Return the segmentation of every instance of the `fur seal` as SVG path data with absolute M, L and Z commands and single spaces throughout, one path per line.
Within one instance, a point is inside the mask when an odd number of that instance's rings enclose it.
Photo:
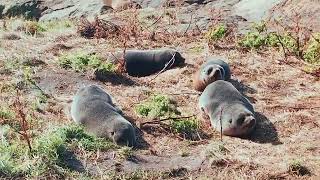
M 178 51 L 171 49 L 159 49 L 155 50 L 129 50 L 125 51 L 124 57 L 125 61 L 125 68 L 127 72 L 130 76 L 134 76 L 138 77 L 147 76 L 155 73 L 161 71 L 165 66 L 167 70 L 168 69 L 182 64 L 186 61 L 185 60 Z M 117 52 L 113 55 L 109 55 L 107 59 L 114 61 L 122 57 L 123 56 L 123 52 Z
M 222 132 L 224 135 L 241 137 L 250 134 L 254 128 L 256 124 L 256 120 L 254 116 L 254 110 L 252 105 L 249 100 L 242 95 L 231 83 L 223 80 L 217 80 L 207 86 L 201 95 L 199 99 L 199 107 L 204 114 L 209 116 L 211 123 L 212 127 L 218 131 L 221 131 L 220 123 L 222 124 Z M 221 122 L 219 121 L 221 117 Z
M 124 9 L 134 8 L 138 9 L 142 8 L 140 4 L 139 5 L 136 1 L 128 0 L 103 0 L 103 4 L 106 6 L 110 7 L 117 10 L 126 10 Z
M 131 123 L 125 119 L 122 115 L 122 111 L 114 104 L 110 95 L 98 86 L 94 85 L 90 85 L 79 89 L 73 98 L 71 106 L 71 116 L 74 121 L 79 124 L 84 125 L 85 129 L 90 133 L 94 134 L 99 137 L 107 138 L 112 140 L 116 143 L 122 145 L 134 146 L 136 143 L 135 130 Z
M 194 89 L 198 91 L 202 91 L 211 83 L 217 80 L 228 80 L 231 78 L 231 74 L 229 65 L 224 61 L 219 58 L 215 57 L 208 57 L 206 62 L 200 66 L 199 70 L 194 74 L 193 83 Z

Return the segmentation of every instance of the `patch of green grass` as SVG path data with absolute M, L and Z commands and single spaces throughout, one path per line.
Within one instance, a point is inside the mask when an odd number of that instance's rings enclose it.
M 14 177 L 18 176 L 29 177 L 38 177 L 44 174 L 51 173 L 61 175 L 71 170 L 66 165 L 66 160 L 65 156 L 67 151 L 76 150 L 73 148 L 81 149 L 87 151 L 106 150 L 118 148 L 117 146 L 111 142 L 85 133 L 83 128 L 75 125 L 71 125 L 40 134 L 32 139 L 32 148 L 31 153 L 25 142 L 20 137 L 8 140 L 7 138 L 1 141 L 0 148 L 0 177 Z
M 103 174 L 102 177 L 98 177 L 98 179 L 115 180 L 115 179 L 120 180 L 142 180 L 161 179 L 167 179 L 169 178 L 167 174 L 167 173 L 159 171 L 154 171 L 142 170 L 138 169 L 134 171 L 129 173 L 115 172 L 108 172 Z
M 204 47 L 202 46 L 193 46 L 195 47 L 191 47 L 190 50 L 189 48 L 190 52 L 195 53 L 200 53 L 204 51 Z
M 117 154 L 118 155 L 120 159 L 124 159 L 126 160 L 132 157 L 133 157 L 133 149 L 130 147 L 125 146 L 121 147 L 118 151 Z
M 15 112 L 10 109 L 9 107 L 2 105 L 0 108 L 0 119 L 8 120 L 9 119 L 13 119 L 15 116 Z
M 225 37 L 227 32 L 227 27 L 224 25 L 219 25 L 211 29 L 207 32 L 206 37 L 209 41 L 216 41 L 221 39 Z
M 249 32 L 237 43 L 242 47 L 243 47 L 251 49 L 259 49 L 261 47 L 266 45 L 266 42 L 267 36 L 263 35 L 258 32 Z
M 187 134 L 187 135 L 190 134 L 197 132 L 197 131 L 199 128 L 199 124 L 198 120 L 197 120 L 193 118 L 187 118 L 189 119 L 181 120 L 182 119 L 177 120 L 173 120 L 170 122 L 170 126 L 174 132 L 178 133 Z
M 4 60 L 4 70 L 3 68 L 4 73 L 12 73 L 18 69 L 20 69 L 18 68 L 22 65 L 21 64 L 18 59 L 8 59 Z
M 48 100 L 47 96 L 43 95 L 45 94 L 39 93 L 35 98 L 35 99 L 32 104 L 32 109 L 34 110 L 41 111 L 43 110 L 42 105 L 48 102 Z
M 36 21 L 25 21 L 22 28 L 26 33 L 33 35 L 43 32 L 45 32 L 47 29 L 40 23 Z
M 53 21 L 48 21 L 40 22 L 41 26 L 45 28 L 48 32 L 54 31 L 58 31 L 65 30 L 65 29 L 74 27 L 74 23 L 72 21 L 68 20 L 51 20 Z
M 315 35 L 314 35 L 310 41 L 309 42 L 303 56 L 306 61 L 313 64 L 320 64 L 320 33 L 319 33 Z
M 64 55 L 59 58 L 59 65 L 64 68 L 69 69 L 69 68 L 73 69 L 78 72 L 83 72 L 90 69 L 96 69 L 108 72 L 114 72 L 115 70 L 115 65 L 111 63 L 107 62 L 102 62 L 102 61 L 97 55 L 80 53 L 75 53 L 77 54 L 72 54 Z
M 170 100 L 168 96 L 157 94 L 159 95 L 152 95 L 150 98 L 136 106 L 135 110 L 137 114 L 141 115 L 141 116 L 153 118 L 158 117 L 168 117 L 171 115 L 181 114 L 177 111 L 177 110 L 172 100 Z

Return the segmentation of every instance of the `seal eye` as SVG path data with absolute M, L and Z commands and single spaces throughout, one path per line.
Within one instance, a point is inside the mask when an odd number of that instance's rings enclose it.
M 109 133 L 112 135 L 110 136 L 114 136 L 115 133 L 113 132 Z
M 212 73 L 213 69 L 212 67 L 208 69 L 207 74 L 208 75 L 210 75 Z

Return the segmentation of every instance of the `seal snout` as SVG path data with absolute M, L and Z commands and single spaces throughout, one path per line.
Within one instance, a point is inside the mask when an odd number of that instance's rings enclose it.
M 240 114 L 237 118 L 233 119 L 231 119 L 228 121 L 229 125 L 224 128 L 223 129 L 223 134 L 231 136 L 241 136 L 249 134 L 254 128 L 256 124 L 256 120 L 253 115 L 249 114 Z
M 131 146 L 135 146 L 136 142 L 134 128 L 130 125 L 132 124 L 125 124 L 127 125 L 122 125 L 121 128 L 114 130 L 113 136 L 113 140 L 116 144 L 121 145 Z

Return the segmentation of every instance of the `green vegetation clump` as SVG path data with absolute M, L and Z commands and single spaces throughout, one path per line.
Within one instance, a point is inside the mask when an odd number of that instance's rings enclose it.
M 41 32 L 45 32 L 47 29 L 40 23 L 36 21 L 26 21 L 23 26 L 23 29 L 25 32 L 30 34 L 33 35 L 37 34 Z
M 187 138 L 193 138 L 198 131 L 199 129 L 199 123 L 196 119 L 192 118 L 174 118 L 181 114 L 177 109 L 175 105 L 172 100 L 170 100 L 167 96 L 157 94 L 159 95 L 153 95 L 147 100 L 138 105 L 135 109 L 137 114 L 138 114 L 145 117 L 156 118 L 171 118 L 173 119 L 168 119 L 168 123 L 167 124 L 170 129 L 173 133 L 177 133 L 182 135 Z
M 250 31 L 245 34 L 238 42 L 238 46 L 239 45 L 242 47 L 252 49 L 258 49 L 268 44 L 268 37 L 267 30 L 265 22 L 261 21 L 263 22 L 257 23 L 256 23 L 252 26 Z
M 282 47 L 286 49 L 287 53 L 298 54 L 299 52 L 297 42 L 293 36 L 289 33 L 280 34 L 273 32 L 268 32 L 268 30 L 265 22 L 263 20 L 262 22 L 254 24 L 249 32 L 248 32 L 238 41 L 238 45 L 241 47 L 252 49 L 260 49 L 264 47 Z
M 149 117 L 153 118 L 158 117 L 168 117 L 171 115 L 173 115 L 180 114 L 173 103 L 167 96 L 157 94 L 159 95 L 154 95 L 144 102 L 139 104 L 135 109 L 138 114 L 145 117 Z
M 170 123 L 171 128 L 177 133 L 187 134 L 191 134 L 196 132 L 199 128 L 199 124 L 198 120 L 197 120 L 193 118 L 187 118 L 189 119 L 181 120 L 182 119 L 176 120 L 172 120 Z
M 83 128 L 79 126 L 73 125 L 60 128 L 43 134 L 33 138 L 32 137 L 31 152 L 25 142 L 19 137 L 9 139 L 5 134 L 0 143 L 0 177 L 15 177 L 20 176 L 37 177 L 49 172 L 48 169 L 57 171 L 56 174 L 64 171 L 68 171 L 71 169 L 67 166 L 66 159 L 66 154 L 71 153 L 75 150 L 81 150 L 90 151 L 115 149 L 117 146 L 111 142 L 85 133 Z
M 304 56 L 303 56 L 306 61 L 313 64 L 320 64 L 320 33 L 319 33 L 314 36 L 313 37 L 309 42 L 305 51 Z
M 210 41 L 216 41 L 221 39 L 225 37 L 227 32 L 227 27 L 224 25 L 219 25 L 215 27 L 211 29 L 210 29 L 206 35 L 207 39 Z
M 42 27 L 43 27 L 48 31 L 53 31 L 64 30 L 68 28 L 70 28 L 74 26 L 74 23 L 72 21 L 68 20 L 51 20 L 53 21 L 49 21 L 41 22 Z
M 97 55 L 89 54 L 77 53 L 79 54 L 72 54 L 64 55 L 59 58 L 59 65 L 64 68 L 67 69 L 71 68 L 78 72 L 83 72 L 90 69 L 94 69 L 101 70 L 107 72 L 114 72 L 115 70 L 115 65 L 111 63 L 107 62 L 108 63 L 102 62 L 102 61 Z
M 258 32 L 249 32 L 237 43 L 242 47 L 243 47 L 251 49 L 259 49 L 261 47 L 266 45 L 267 36 L 263 35 Z
M 2 105 L 0 108 L 0 119 L 6 120 L 11 119 L 13 119 L 15 117 L 15 113 L 6 106 Z

